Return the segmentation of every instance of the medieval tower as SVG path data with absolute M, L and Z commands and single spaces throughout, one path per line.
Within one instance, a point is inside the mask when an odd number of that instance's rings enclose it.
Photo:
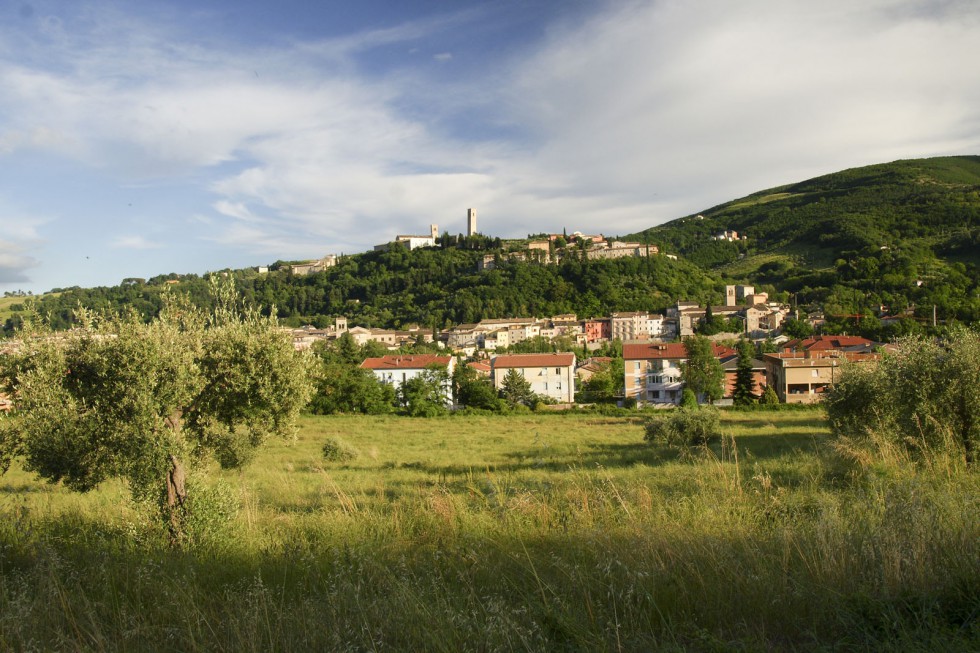
M 469 208 L 467 211 L 467 236 L 474 236 L 477 232 L 477 212 L 475 208 Z

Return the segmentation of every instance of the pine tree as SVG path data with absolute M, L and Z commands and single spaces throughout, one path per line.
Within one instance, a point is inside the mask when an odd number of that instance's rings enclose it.
M 755 383 L 753 373 L 753 361 L 754 347 L 747 339 L 741 338 L 737 346 L 738 356 L 734 393 L 734 405 L 747 405 L 755 403 Z

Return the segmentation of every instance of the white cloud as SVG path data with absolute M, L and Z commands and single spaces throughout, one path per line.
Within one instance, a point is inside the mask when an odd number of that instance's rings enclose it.
M 29 215 L 0 196 L 0 286 L 29 283 L 31 279 L 30 271 L 40 265 L 40 261 L 35 257 L 35 252 L 42 242 L 37 229 L 45 223 L 44 219 Z
M 689 204 L 689 211 L 772 185 L 848 166 L 906 157 L 975 150 L 980 143 L 976 129 L 980 94 L 980 61 L 974 55 L 980 14 L 975 4 L 955 3 L 963 11 L 954 17 L 908 15 L 905 1 L 868 3 L 833 2 L 817 3 L 715 2 L 635 4 L 552 36 L 551 42 L 521 67 L 521 79 L 511 103 L 542 141 L 533 166 L 555 174 L 558 187 L 637 206 L 631 226 L 644 227 L 646 204 L 655 200 L 654 192 L 677 201 L 685 196 L 702 204 Z
M 450 30 L 478 29 L 483 8 L 331 39 L 257 50 L 191 38 L 176 25 L 94 8 L 82 23 L 36 18 L 46 29 L 38 39 L 0 30 L 0 166 L 14 164 L 27 151 L 52 152 L 126 183 L 160 180 L 210 192 L 212 196 L 183 216 L 188 238 L 289 258 L 320 255 L 328 248 L 352 252 L 434 223 L 451 232 L 463 231 L 466 207 L 476 206 L 486 232 L 511 236 L 563 227 L 623 234 L 763 188 L 854 165 L 908 157 L 976 152 L 980 144 L 980 62 L 975 55 L 980 29 L 980 7 L 971 1 L 947 2 L 929 12 L 906 0 L 783 2 L 613 2 L 588 18 L 551 25 L 544 42 L 514 49 L 511 60 L 489 63 L 477 74 L 460 78 L 420 57 L 387 73 L 364 74 L 361 65 L 373 50 L 401 45 L 448 62 L 454 54 L 424 40 Z M 142 236 L 119 236 L 113 246 L 137 248 L 153 244 Z

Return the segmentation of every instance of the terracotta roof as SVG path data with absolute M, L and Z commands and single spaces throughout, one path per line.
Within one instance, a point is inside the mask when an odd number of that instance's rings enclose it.
M 503 355 L 497 356 L 493 358 L 491 364 L 493 368 L 519 368 L 542 367 L 565 367 L 573 365 L 575 360 L 575 355 L 571 353 L 548 353 L 544 354 L 525 354 Z
M 488 372 L 492 369 L 489 363 L 483 361 L 469 362 L 467 366 L 476 370 L 484 372 Z
M 359 366 L 364 369 L 380 370 L 393 369 L 423 369 L 432 365 L 448 366 L 451 360 L 451 356 L 442 356 L 431 354 L 425 354 L 423 355 L 389 355 L 381 357 L 367 359 Z
M 780 347 L 784 351 L 791 351 L 802 349 L 807 351 L 820 350 L 836 350 L 854 347 L 870 347 L 874 345 L 874 342 L 863 337 L 853 336 L 820 335 L 802 339 L 795 339 L 785 343 Z
M 669 359 L 687 359 L 687 351 L 684 343 L 652 343 L 648 344 L 623 344 L 623 360 L 646 360 Z M 714 344 L 712 344 L 715 357 L 722 358 L 738 354 L 733 349 Z

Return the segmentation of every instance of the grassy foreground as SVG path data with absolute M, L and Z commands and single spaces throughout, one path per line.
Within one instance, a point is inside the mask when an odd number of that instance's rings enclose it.
M 148 651 L 467 650 L 980 650 L 980 485 L 977 474 L 952 465 L 921 468 L 881 463 L 856 472 L 833 455 L 821 411 L 729 413 L 722 420 L 729 438 L 709 451 L 679 453 L 645 444 L 640 419 L 575 415 L 445 418 L 305 418 L 296 443 L 272 443 L 246 472 L 214 475 L 240 499 L 241 510 L 227 527 L 183 550 L 171 551 L 129 504 L 125 488 L 112 484 L 83 497 L 37 482 L 17 468 L 0 479 L 0 650 Z M 326 463 L 319 451 L 325 438 L 340 436 L 359 452 L 349 463 Z

